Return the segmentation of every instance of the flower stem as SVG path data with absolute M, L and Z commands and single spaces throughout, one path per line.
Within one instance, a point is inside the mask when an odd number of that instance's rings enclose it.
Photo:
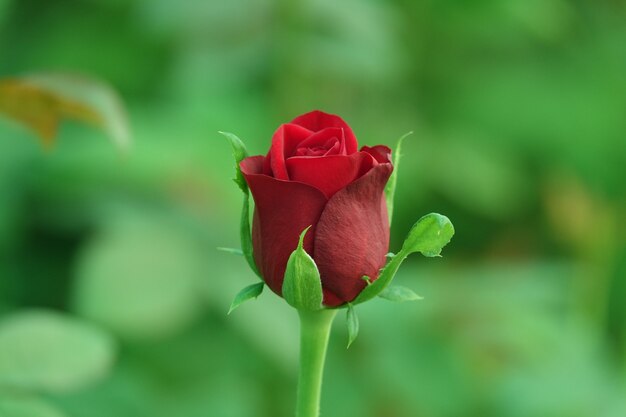
M 332 323 L 337 311 L 333 310 L 305 311 L 299 309 L 300 323 L 300 371 L 298 383 L 298 388 L 296 412 L 296 417 L 319 417 L 319 412 L 323 371 L 330 330 Z

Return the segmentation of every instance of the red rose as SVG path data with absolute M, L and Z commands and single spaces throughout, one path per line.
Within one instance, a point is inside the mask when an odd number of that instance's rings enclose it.
M 265 281 L 274 292 L 280 295 L 288 258 L 297 245 L 299 234 L 307 227 L 312 225 L 305 238 L 304 249 L 315 261 L 319 269 L 326 306 L 337 306 L 353 300 L 367 284 L 362 278 L 365 274 L 374 280 L 385 263 L 389 240 L 389 224 L 384 189 L 392 170 L 391 151 L 387 146 L 363 147 L 359 152 L 357 141 L 351 129 L 340 117 L 318 111 L 314 111 L 295 118 L 291 123 L 281 125 L 273 135 L 271 148 L 266 156 L 253 156 L 242 160 L 240 167 L 255 201 L 252 236 L 255 261 Z

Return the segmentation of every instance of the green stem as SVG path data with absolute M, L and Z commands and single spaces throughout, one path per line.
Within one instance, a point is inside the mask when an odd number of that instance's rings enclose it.
M 305 311 L 299 311 L 300 321 L 300 370 L 298 386 L 296 417 L 318 417 L 319 413 L 323 370 L 330 331 L 332 323 L 337 311 L 333 310 Z

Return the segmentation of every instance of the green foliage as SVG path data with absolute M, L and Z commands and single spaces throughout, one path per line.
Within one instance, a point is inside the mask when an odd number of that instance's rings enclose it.
M 390 284 L 402 263 L 411 253 L 420 252 L 425 256 L 430 257 L 438 256 L 443 248 L 450 240 L 454 234 L 454 228 L 448 218 L 436 213 L 432 213 L 424 216 L 413 225 L 406 238 L 401 249 L 396 255 L 392 256 L 386 265 L 381 271 L 378 278 L 361 292 L 353 302 L 355 304 L 362 303 L 371 299 L 380 294 Z M 369 278 L 365 277 L 369 283 Z
M 256 299 L 262 292 L 264 288 L 265 283 L 255 283 L 244 288 L 237 294 L 233 300 L 229 309 L 228 314 L 229 314 L 243 303 L 252 299 Z
M 0 387 L 18 388 L 24 390 L 54 392 L 65 392 L 80 388 L 105 376 L 113 364 L 114 354 L 114 342 L 108 334 L 90 324 L 56 312 L 41 310 L 29 310 L 4 317 L 0 323 Z
M 290 256 L 287 263 L 282 289 L 282 296 L 290 305 L 298 309 L 311 310 L 315 311 L 322 308 L 323 295 L 319 271 L 314 261 L 306 252 L 303 248 L 303 241 L 306 234 L 310 227 L 309 225 L 300 235 L 297 247 Z

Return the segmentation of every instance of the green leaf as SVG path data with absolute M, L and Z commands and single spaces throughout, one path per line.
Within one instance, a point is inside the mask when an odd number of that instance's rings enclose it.
M 386 185 L 385 190 L 387 209 L 388 210 L 389 224 L 392 224 L 392 219 L 394 203 L 394 198 L 400 159 L 401 155 L 401 146 L 404 139 L 413 133 L 412 131 L 403 135 L 397 142 L 396 148 L 393 152 L 393 165 L 394 169 Z
M 261 282 L 250 285 L 242 289 L 235 297 L 232 302 L 227 314 L 229 314 L 243 303 L 252 299 L 256 299 L 262 292 L 265 284 Z
M 28 395 L 12 393 L 3 393 L 0 397 L 0 416 L 5 417 L 63 417 L 66 415 L 52 405 L 38 398 Z
M 6 317 L 0 323 L 0 386 L 18 389 L 52 392 L 65 392 L 80 388 L 104 376 L 112 366 L 114 357 L 114 342 L 108 334 L 87 323 L 57 312 L 42 310 L 22 311 Z
M 349 348 L 354 341 L 358 335 L 359 329 L 359 324 L 358 317 L 354 308 L 352 304 L 348 303 L 348 307 L 346 315 L 346 319 L 348 332 L 348 341 L 347 348 Z
M 438 256 L 443 248 L 451 239 L 454 233 L 454 229 L 449 219 L 445 216 L 436 213 L 432 213 L 424 216 L 414 224 L 406 238 L 401 250 L 395 256 L 391 258 L 387 264 L 381 271 L 378 278 L 361 292 L 353 302 L 355 305 L 369 300 L 381 293 L 392 281 L 400 266 L 406 257 L 412 253 L 419 252 L 428 257 Z
M 290 256 L 286 267 L 285 276 L 282 288 L 283 297 L 289 304 L 298 309 L 311 310 L 318 310 L 322 308 L 323 295 L 321 282 L 319 272 L 314 261 L 306 252 L 303 248 L 303 240 L 311 225 L 301 233 L 297 247 Z
M 425 256 L 430 257 L 439 256 L 443 247 L 447 245 L 454 234 L 454 228 L 448 217 L 435 213 L 431 213 L 421 218 L 411 229 L 404 243 L 401 251 L 407 254 L 415 252 L 420 252 Z
M 229 253 L 235 255 L 243 256 L 243 252 L 242 250 L 237 248 L 221 247 L 217 247 L 216 249 L 223 252 Z
M 248 187 L 239 166 L 240 162 L 248 156 L 247 150 L 242 140 L 232 133 L 219 131 L 220 134 L 227 138 L 230 143 L 232 147 L 233 152 L 233 156 L 235 160 L 236 166 L 235 165 L 236 175 L 234 180 L 239 187 L 244 193 L 248 193 Z
M 388 286 L 382 291 L 377 295 L 380 297 L 386 299 L 390 301 L 399 302 L 420 300 L 424 298 L 414 293 L 411 289 L 401 286 Z
M 64 119 L 72 119 L 88 123 L 100 127 L 122 151 L 126 151 L 130 145 L 131 136 L 126 113 L 120 98 L 112 88 L 101 81 L 77 75 L 58 73 L 39 73 L 0 81 L 0 112 L 35 131 L 45 144 L 51 144 L 56 135 L 60 122 Z

